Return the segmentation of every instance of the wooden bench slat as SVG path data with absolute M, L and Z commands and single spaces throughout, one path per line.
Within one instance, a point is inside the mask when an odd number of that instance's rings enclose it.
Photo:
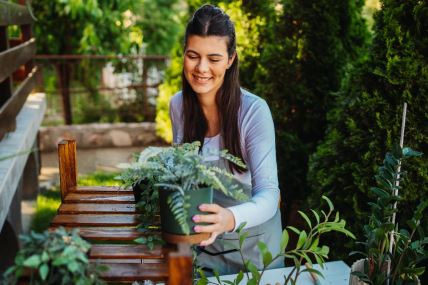
M 89 257 L 93 259 L 99 258 L 100 259 L 156 259 L 164 259 L 166 254 L 170 250 L 164 249 L 160 246 L 157 246 L 150 250 L 146 245 L 107 245 L 103 244 L 101 245 L 93 245 L 90 250 Z
M 110 204 L 114 203 L 121 204 L 131 203 L 135 203 L 135 200 L 133 195 L 124 195 L 102 194 L 104 193 L 96 194 L 72 193 L 68 193 L 64 200 L 65 203 L 89 203 Z
M 129 215 L 122 214 L 112 215 L 80 214 L 82 215 L 57 214 L 54 218 L 51 223 L 52 226 L 66 226 L 73 227 L 96 226 L 136 226 L 138 223 L 138 215 L 134 214 L 134 215 L 129 214 Z
M 132 281 L 139 280 L 166 281 L 168 278 L 168 265 L 165 263 L 160 263 L 152 264 L 148 263 L 142 264 L 122 264 L 118 263 L 114 264 L 104 263 L 100 263 L 109 266 L 109 268 L 107 271 L 101 273 L 102 278 L 107 281 Z
M 118 263 L 131 264 L 131 263 L 138 264 L 142 264 L 143 262 L 143 260 L 139 259 L 89 259 L 89 262 L 92 263 L 110 263 L 110 264 L 114 263 Z
M 133 193 L 132 189 L 124 189 L 118 186 L 78 186 L 76 187 L 71 187 L 69 188 L 69 192 L 83 193 L 88 194 L 107 194 L 126 195 L 133 195 Z
M 123 214 L 136 213 L 135 208 L 135 204 L 101 204 L 89 203 L 85 204 L 79 203 L 69 203 L 67 204 L 61 204 L 58 210 L 58 213 L 63 214 Z
M 137 231 L 135 227 L 85 227 L 79 229 L 79 235 L 83 238 L 88 240 L 97 241 L 112 241 L 116 242 L 121 241 L 125 242 L 132 241 L 139 237 L 145 235 Z M 57 226 L 53 225 L 50 228 L 50 230 L 55 230 Z M 71 230 L 74 228 L 65 226 L 64 228 L 67 230 Z

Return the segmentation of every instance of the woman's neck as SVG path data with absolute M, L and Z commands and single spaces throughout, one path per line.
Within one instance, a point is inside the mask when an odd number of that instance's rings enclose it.
M 205 95 L 198 95 L 199 102 L 200 104 L 205 117 L 207 120 L 208 124 L 208 128 L 207 132 L 205 136 L 208 137 L 212 137 L 216 135 L 220 132 L 220 127 L 219 114 L 217 104 L 215 99 L 215 95 L 213 96 L 205 96 L 208 94 L 203 94 Z

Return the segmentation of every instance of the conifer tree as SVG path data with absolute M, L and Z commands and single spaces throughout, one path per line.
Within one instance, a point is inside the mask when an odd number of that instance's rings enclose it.
M 333 93 L 339 90 L 340 84 L 348 65 L 360 57 L 364 51 L 369 35 L 364 21 L 360 12 L 365 1 L 301 0 L 285 0 L 276 6 L 277 20 L 272 25 L 271 33 L 267 35 L 269 43 L 265 48 L 260 58 L 256 75 L 256 93 L 266 98 L 273 114 L 277 136 L 277 151 L 280 185 L 284 199 L 288 217 L 294 201 L 300 200 L 311 194 L 306 179 L 309 155 L 315 151 L 317 145 L 324 135 L 326 128 L 326 115 L 333 102 Z
M 330 197 L 348 222 L 352 232 L 361 239 L 362 226 L 366 221 L 368 208 L 366 202 L 370 187 L 374 182 L 372 178 L 378 165 L 382 164 L 382 159 L 391 146 L 399 141 L 403 103 L 408 102 L 408 111 L 404 144 L 425 153 L 422 159 L 415 160 L 405 167 L 408 173 L 405 183 L 405 188 L 399 191 L 404 200 L 400 202 L 398 218 L 403 222 L 413 214 L 408 212 L 418 200 L 426 198 L 428 191 L 428 70 L 428 5 L 426 1 L 416 1 L 382 0 L 382 10 L 375 16 L 374 39 L 369 55 L 353 68 L 336 97 L 336 107 L 329 112 L 329 124 L 325 139 L 311 158 L 308 179 L 310 184 L 314 189 L 313 198 L 322 193 Z M 337 252 L 348 253 L 352 246 L 335 241 Z

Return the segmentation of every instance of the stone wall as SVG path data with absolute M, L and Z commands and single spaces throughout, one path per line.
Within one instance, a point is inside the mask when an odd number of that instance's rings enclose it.
M 116 123 L 112 124 L 106 123 L 97 123 L 93 124 L 45 127 L 40 127 L 40 150 L 44 152 L 56 151 L 58 142 L 64 139 L 72 139 L 76 140 L 78 149 L 113 147 L 147 146 L 154 145 L 163 145 L 167 144 L 161 138 L 156 135 L 155 128 L 155 123 L 144 122 L 142 123 Z

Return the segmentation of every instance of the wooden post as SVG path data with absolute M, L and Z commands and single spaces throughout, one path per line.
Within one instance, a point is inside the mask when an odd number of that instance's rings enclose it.
M 77 186 L 77 174 L 76 151 L 76 144 L 74 140 L 62 140 L 58 145 L 59 170 L 60 174 L 60 182 L 61 200 L 63 201 L 69 191 L 71 187 Z
M 181 243 L 182 244 L 178 244 L 178 252 L 170 252 L 168 260 L 168 268 L 169 274 L 168 285 L 193 285 L 192 274 L 192 253 L 189 244 L 185 244 Z
M 66 125 L 71 125 L 73 120 L 72 115 L 70 93 L 71 70 L 68 62 L 61 62 L 56 64 L 57 75 L 58 77 L 59 89 L 61 93 L 62 100 L 62 104 L 64 116 L 64 120 Z

